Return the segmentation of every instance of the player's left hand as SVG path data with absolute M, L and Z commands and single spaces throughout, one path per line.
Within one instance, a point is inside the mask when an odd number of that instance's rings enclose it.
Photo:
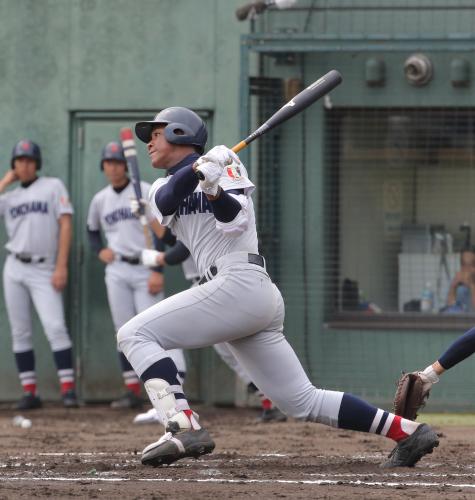
M 227 166 L 234 162 L 240 163 L 238 156 L 229 148 L 223 145 L 219 145 L 214 147 L 198 159 L 198 164 L 209 162 L 214 163 L 218 165 L 223 169 Z
M 53 286 L 57 291 L 61 291 L 66 287 L 68 275 L 68 271 L 67 267 L 56 267 L 51 278 L 51 282 Z
M 148 290 L 151 295 L 156 295 L 161 292 L 163 291 L 164 281 L 164 277 L 162 273 L 153 271 L 150 275 L 148 281 Z
M 223 172 L 223 168 L 219 165 L 215 163 L 211 162 L 207 162 L 198 166 L 197 168 L 204 176 L 206 178 L 199 183 L 202 190 L 205 194 L 213 196 L 217 194 L 219 185 L 219 181 L 221 177 Z

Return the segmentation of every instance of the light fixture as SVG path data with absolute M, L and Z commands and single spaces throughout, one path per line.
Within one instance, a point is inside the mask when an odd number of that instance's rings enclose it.
M 275 7 L 278 9 L 286 9 L 292 7 L 298 0 L 255 0 L 238 8 L 235 13 L 238 20 L 241 21 L 252 19 L 263 12 L 270 7 Z

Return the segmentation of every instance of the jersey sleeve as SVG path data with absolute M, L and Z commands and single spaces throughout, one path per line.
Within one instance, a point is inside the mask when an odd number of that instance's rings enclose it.
M 96 231 L 100 230 L 100 200 L 97 194 L 92 200 L 89 206 L 87 220 L 87 225 L 88 229 L 92 231 Z
M 225 191 L 237 189 L 243 189 L 246 196 L 251 196 L 251 195 L 255 189 L 255 185 L 250 180 L 245 166 L 241 163 L 233 163 L 225 168 L 219 182 L 221 188 Z
M 56 179 L 57 183 L 55 187 L 54 200 L 54 209 L 58 220 L 60 216 L 66 214 L 73 214 L 74 212 L 69 196 L 68 192 L 64 184 L 60 179 Z
M 141 187 L 143 199 L 149 201 L 149 194 L 151 187 L 149 183 L 141 181 Z M 152 211 L 150 204 L 149 202 L 146 207 L 145 213 L 148 223 L 152 222 L 156 218 Z
M 152 185 L 149 192 L 148 199 L 151 210 L 153 216 L 158 219 L 159 223 L 164 226 L 168 226 L 171 225 L 175 217 L 175 213 L 165 216 L 161 213 L 156 204 L 155 199 L 155 195 L 162 187 L 168 183 L 170 177 L 166 177 L 157 179 Z

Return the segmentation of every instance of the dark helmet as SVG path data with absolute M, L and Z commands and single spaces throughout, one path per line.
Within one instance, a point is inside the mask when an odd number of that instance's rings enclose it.
M 169 143 L 180 145 L 195 145 L 199 150 L 200 154 L 204 153 L 204 149 L 207 139 L 207 131 L 206 126 L 202 119 L 194 112 L 187 108 L 181 107 L 171 107 L 163 110 L 156 115 L 152 121 L 138 122 L 135 127 L 135 133 L 140 140 L 146 143 L 150 142 L 153 128 L 160 124 L 166 125 L 165 130 L 165 137 Z
M 14 147 L 12 152 L 11 163 L 11 168 L 14 168 L 14 163 L 15 159 L 22 157 L 30 158 L 36 161 L 36 166 L 37 170 L 40 170 L 42 165 L 41 152 L 40 147 L 35 143 L 29 140 L 20 140 Z
M 103 170 L 103 162 L 106 160 L 115 160 L 124 162 L 126 165 L 126 160 L 124 154 L 122 146 L 117 142 L 109 142 L 103 149 L 102 151 L 100 165 L 101 170 Z

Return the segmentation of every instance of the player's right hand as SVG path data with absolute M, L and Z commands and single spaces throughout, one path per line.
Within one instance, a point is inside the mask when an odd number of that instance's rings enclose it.
M 240 163 L 238 156 L 229 148 L 223 145 L 219 145 L 214 147 L 198 159 L 198 164 L 207 162 L 211 162 L 217 164 L 223 169 L 227 166 L 234 162 Z
M 108 264 L 112 263 L 115 259 L 115 255 L 112 249 L 108 248 L 104 248 L 102 249 L 101 249 L 98 255 L 99 259 L 106 264 Z
M 1 191 L 9 185 L 18 180 L 18 178 L 14 170 L 10 169 L 11 170 L 8 170 L 0 181 L 1 187 Z

